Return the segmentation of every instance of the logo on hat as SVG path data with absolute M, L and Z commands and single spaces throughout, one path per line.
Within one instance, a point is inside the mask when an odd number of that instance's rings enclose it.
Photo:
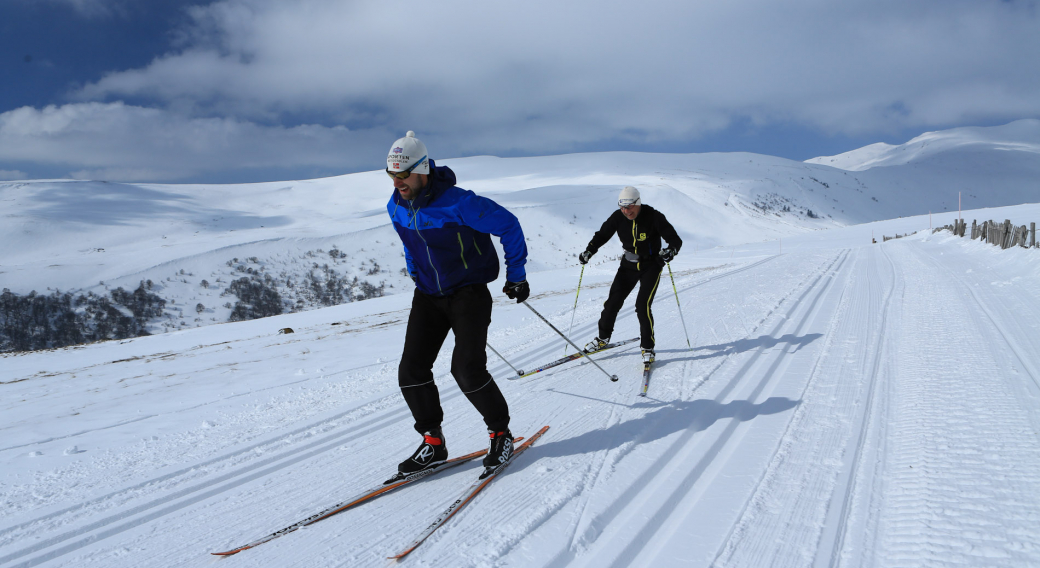
M 403 148 L 401 147 L 395 147 L 393 150 L 394 153 L 401 153 L 403 152 Z

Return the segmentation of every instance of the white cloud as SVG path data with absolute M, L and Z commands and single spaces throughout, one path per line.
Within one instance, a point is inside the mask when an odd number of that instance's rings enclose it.
M 416 130 L 436 156 L 566 152 L 605 140 L 651 143 L 689 142 L 741 119 L 760 125 L 791 124 L 827 133 L 857 136 L 1040 116 L 1040 57 L 1040 27 L 1035 2 L 860 0 L 834 2 L 829 0 L 701 2 L 654 0 L 639 3 L 532 0 L 523 3 L 403 0 L 392 4 L 334 0 L 226 0 L 191 9 L 192 25 L 180 31 L 179 49 L 142 68 L 112 72 L 74 95 L 81 104 L 40 111 L 20 110 L 40 132 L 27 136 L 42 153 L 45 129 L 59 127 L 61 143 L 77 146 L 63 157 L 80 169 L 129 168 L 169 171 L 179 159 L 199 170 L 214 167 L 212 140 L 199 144 L 190 133 L 200 131 L 218 141 L 232 163 L 276 162 L 333 163 L 329 151 L 382 154 L 384 146 L 406 130 Z M 91 106 L 86 103 L 132 100 L 143 106 Z M 130 150 L 123 162 L 106 153 L 113 145 Z M 20 147 L 16 153 L 28 160 L 51 159 Z M 92 141 L 80 128 L 121 142 Z M 154 157 L 143 150 L 160 148 L 167 137 L 171 147 Z M 327 127 L 284 128 L 301 122 L 320 123 Z M 11 158 L 9 146 L 0 148 L 0 161 Z M 66 0 L 94 4 L 102 0 Z
M 27 173 L 17 170 L 0 170 L 0 180 L 20 180 L 27 179 L 30 177 Z
M 342 127 L 304 126 L 288 127 L 267 127 L 236 119 L 188 118 L 170 111 L 126 105 L 122 103 L 79 103 L 40 109 L 25 107 L 0 114 L 0 160 L 27 161 L 71 168 L 70 177 L 134 181 L 176 180 L 216 171 L 313 167 L 339 169 L 379 166 L 384 156 L 384 141 L 393 137 L 388 131 L 376 130 L 354 132 Z
M 287 3 L 270 0 L 228 0 L 195 10 L 186 50 L 160 58 L 146 68 L 111 74 L 82 91 L 83 98 L 144 96 L 247 117 L 276 117 L 298 112 L 321 112 L 350 123 L 419 124 L 448 136 L 453 130 L 490 132 L 487 140 L 462 146 L 509 145 L 526 148 L 545 143 L 544 136 L 556 136 L 560 145 L 612 136 L 668 139 L 689 137 L 723 125 L 734 116 L 797 121 L 836 132 L 857 133 L 940 123 L 978 116 L 1017 118 L 1024 113 L 1040 113 L 1040 82 L 1028 70 L 1040 64 L 1040 28 L 1033 4 L 966 0 L 910 3 L 892 0 L 847 2 L 743 0 L 721 3 L 652 0 L 640 3 L 561 2 L 538 0 L 523 3 L 399 2 L 392 5 L 320 0 Z M 950 91 L 1002 93 L 999 98 L 950 96 Z

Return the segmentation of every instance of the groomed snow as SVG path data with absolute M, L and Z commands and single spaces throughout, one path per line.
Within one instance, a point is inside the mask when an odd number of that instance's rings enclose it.
M 489 488 L 403 562 L 415 566 L 865 566 L 1037 566 L 1040 554 L 1040 250 L 1001 249 L 927 228 L 952 222 L 955 212 L 849 225 L 858 218 L 777 216 L 748 205 L 762 186 L 793 199 L 800 195 L 776 174 L 791 166 L 778 159 L 740 154 L 675 157 L 684 173 L 660 170 L 661 155 L 532 158 L 527 162 L 482 158 L 458 161 L 481 175 L 460 176 L 460 184 L 493 196 L 521 216 L 532 252 L 530 304 L 559 327 L 583 342 L 591 338 L 616 265 L 617 243 L 607 245 L 584 271 L 577 309 L 572 313 L 580 270 L 573 258 L 609 211 L 618 187 L 637 179 L 647 202 L 666 211 L 686 241 L 680 254 L 664 274 L 654 306 L 658 361 L 647 398 L 639 398 L 639 349 L 623 348 L 596 358 L 618 383 L 583 361 L 523 379 L 489 352 L 489 368 L 510 403 L 513 433 L 526 436 L 548 423 L 550 431 Z M 410 297 L 402 294 L 241 323 L 205 326 L 134 339 L 0 357 L 0 567 L 383 566 L 476 476 L 478 464 L 459 467 L 240 554 L 219 560 L 209 554 L 254 540 L 383 481 L 419 441 L 395 383 Z M 259 256 L 290 259 L 299 251 L 350 242 L 387 246 L 386 265 L 400 262 L 378 195 L 388 184 L 382 173 L 308 182 L 242 187 L 150 188 L 186 209 L 161 212 L 131 208 L 102 222 L 41 206 L 40 195 L 69 182 L 10 183 L 2 190 L 20 216 L 4 220 L 4 236 L 43 230 L 49 213 L 58 232 L 83 229 L 82 248 L 106 237 L 103 265 L 59 242 L 29 237 L 4 254 L 2 286 L 34 289 L 48 263 L 63 289 L 82 278 L 134 281 L 151 270 L 177 271 L 187 259 Z M 518 368 L 530 368 L 564 354 L 565 344 L 531 311 L 504 298 L 499 281 L 489 343 Z M 434 369 L 445 410 L 444 430 L 453 456 L 485 446 L 484 424 L 449 376 L 450 336 Z M 197 211 L 208 193 L 222 210 L 281 220 L 266 238 L 268 226 L 205 232 L 183 211 Z M 841 183 L 846 172 L 812 165 L 820 186 L 804 195 L 804 207 L 821 207 L 820 195 L 876 203 Z M 965 219 L 1040 221 L 1040 204 L 965 211 Z M 616 339 L 638 334 L 635 314 L 626 307 L 618 321 Z M 578 180 L 572 163 L 604 165 Z M 883 244 L 881 236 L 919 232 Z M 213 264 L 199 259 L 196 278 Z M 877 181 L 876 194 L 896 190 Z

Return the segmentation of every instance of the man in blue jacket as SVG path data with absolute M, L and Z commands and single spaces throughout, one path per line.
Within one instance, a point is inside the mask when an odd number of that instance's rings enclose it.
M 490 448 L 484 459 L 485 477 L 511 456 L 513 438 L 508 428 L 509 416 L 505 398 L 487 370 L 486 344 L 493 302 L 487 284 L 498 278 L 499 260 L 490 235 L 499 237 L 505 254 L 507 283 L 502 291 L 520 304 L 531 294 L 524 269 L 527 256 L 525 239 L 517 217 L 493 201 L 456 186 L 456 176 L 450 168 L 436 165 L 429 157 L 425 145 L 410 132 L 393 144 L 387 158 L 387 174 L 392 178 L 395 190 L 387 206 L 395 229 L 403 240 L 407 269 L 416 284 L 399 369 L 399 384 L 423 440 L 418 449 L 399 466 L 399 476 L 438 466 L 449 456 L 441 429 L 443 414 L 431 367 L 450 329 L 456 340 L 450 371 L 464 394 L 481 414 L 489 430 Z

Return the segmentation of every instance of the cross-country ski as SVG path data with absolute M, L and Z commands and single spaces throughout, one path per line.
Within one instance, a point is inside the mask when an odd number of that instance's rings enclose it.
M 594 354 L 638 341 L 640 338 L 632 338 L 626 340 L 605 344 L 590 351 L 585 350 L 571 354 L 546 364 L 541 365 L 533 370 L 525 372 L 521 369 L 515 377 L 510 377 L 511 380 L 527 377 L 584 357 L 588 354 Z
M 398 554 L 388 557 L 392 559 L 400 560 L 409 554 L 422 544 L 425 540 L 470 502 L 499 475 L 503 473 L 506 467 L 523 452 L 530 447 L 548 430 L 550 426 L 544 426 L 529 439 L 518 446 L 514 449 L 508 459 L 493 468 L 489 468 L 469 487 L 444 511 L 433 520 L 408 547 Z
M 653 362 L 644 362 L 643 367 L 641 387 L 639 394 L 639 396 L 643 397 L 647 396 L 647 393 L 649 388 Z
M 219 556 L 228 556 L 252 548 L 269 541 L 280 537 L 366 502 L 389 493 L 401 487 L 426 478 L 432 475 L 463 464 L 485 455 L 487 450 L 480 451 L 449 459 L 438 465 L 406 475 L 396 474 L 379 486 L 363 492 L 356 496 L 337 504 L 255 541 L 227 551 L 210 553 Z M 514 441 L 522 441 L 524 437 L 519 437 Z
M 354 497 L 332 506 L 309 517 L 270 534 L 260 539 L 227 551 L 210 553 L 219 556 L 228 556 L 254 547 L 293 532 L 303 527 L 308 526 L 334 515 L 388 493 L 404 486 L 432 475 L 465 463 L 485 455 L 486 449 L 450 459 L 440 465 L 416 472 L 406 476 L 401 476 L 397 479 L 392 478 L 379 486 L 363 492 Z

